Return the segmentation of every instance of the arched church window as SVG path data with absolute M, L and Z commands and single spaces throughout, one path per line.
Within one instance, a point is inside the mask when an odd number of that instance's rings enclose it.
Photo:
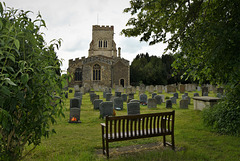
M 99 40 L 99 48 L 102 48 L 102 40 Z
M 82 81 L 82 70 L 79 68 L 78 67 L 75 71 L 75 79 L 73 80 L 78 81 Z
M 104 48 L 107 48 L 107 42 L 108 41 L 104 40 Z
M 93 67 L 93 80 L 101 80 L 101 66 L 97 64 L 96 63 Z

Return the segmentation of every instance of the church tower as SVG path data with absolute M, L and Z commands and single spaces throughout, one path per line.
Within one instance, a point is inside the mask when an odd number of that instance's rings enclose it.
M 92 39 L 88 53 L 88 57 L 90 57 L 100 55 L 108 57 L 117 57 L 117 52 L 116 45 L 114 41 L 114 26 L 105 26 L 93 25 L 92 28 Z

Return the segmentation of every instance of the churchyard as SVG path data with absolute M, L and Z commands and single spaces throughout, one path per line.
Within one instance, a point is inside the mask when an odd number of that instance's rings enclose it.
M 174 151 L 169 147 L 162 147 L 163 140 L 161 136 L 157 137 L 141 139 L 126 141 L 114 142 L 110 144 L 110 160 L 125 160 L 129 161 L 152 160 L 180 160 L 184 161 L 203 160 L 227 160 L 236 161 L 240 159 L 240 138 L 232 136 L 220 135 L 212 131 L 208 128 L 204 126 L 201 117 L 202 112 L 199 110 L 194 110 L 194 101 L 192 98 L 197 95 L 202 96 L 202 90 L 192 90 L 179 92 L 182 87 L 174 92 L 166 93 L 165 91 L 172 89 L 162 89 L 160 92 L 152 90 L 150 86 L 150 89 L 143 91 L 140 88 L 133 91 L 128 91 L 131 89 L 126 89 L 123 94 L 123 104 L 119 103 L 118 99 L 114 100 L 110 95 L 99 90 L 94 92 L 88 93 L 78 96 L 75 92 L 74 88 L 70 88 L 65 92 L 68 92 L 68 98 L 63 99 L 65 106 L 65 118 L 58 118 L 57 123 L 53 127 L 57 133 L 52 135 L 48 138 L 43 140 L 41 144 L 25 159 L 26 161 L 35 160 L 67 161 L 71 160 L 75 161 L 98 160 L 106 160 L 107 158 L 102 153 L 102 140 L 100 123 L 104 123 L 104 119 L 100 118 L 101 102 L 106 102 L 106 99 L 116 101 L 116 116 L 131 114 L 140 112 L 140 114 L 163 112 L 175 110 L 175 142 L 176 150 Z M 77 102 L 69 101 L 74 98 L 74 93 L 76 97 L 82 97 L 82 100 L 80 109 L 74 108 L 75 112 L 80 112 L 78 123 L 69 123 L 71 111 L 70 107 Z M 143 101 L 147 95 L 148 105 L 140 105 L 133 109 L 129 109 L 137 102 L 141 102 L 139 92 L 144 92 Z M 127 106 L 126 92 L 134 92 L 134 96 L 130 95 L 132 99 L 132 103 Z M 216 97 L 218 94 L 210 89 L 207 96 Z M 111 96 L 115 96 L 115 92 L 113 88 Z M 117 97 L 121 93 L 116 93 Z M 171 138 L 167 137 L 168 142 Z M 166 102 L 171 102 L 170 104 Z

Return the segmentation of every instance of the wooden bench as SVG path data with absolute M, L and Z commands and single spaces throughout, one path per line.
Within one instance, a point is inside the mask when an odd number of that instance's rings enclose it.
M 154 113 L 148 114 L 131 115 L 121 116 L 106 116 L 105 121 L 105 123 L 101 123 L 102 131 L 102 135 L 103 153 L 105 156 L 106 154 L 109 159 L 109 142 L 111 142 L 127 140 L 143 138 L 159 136 L 163 136 L 163 145 L 165 146 L 167 145 L 172 146 L 172 149 L 175 150 L 174 137 L 174 123 L 175 111 L 171 112 Z M 166 135 L 171 135 L 171 143 L 166 142 Z

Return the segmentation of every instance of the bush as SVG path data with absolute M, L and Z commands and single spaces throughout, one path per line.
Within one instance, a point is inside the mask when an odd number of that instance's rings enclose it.
M 203 110 L 203 120 L 205 124 L 206 125 L 211 127 L 216 131 L 219 133 L 224 134 L 231 135 L 235 135 L 239 136 L 240 134 L 240 99 L 239 101 L 240 85 L 238 84 L 232 88 L 228 88 L 228 92 L 229 92 L 223 100 L 213 107 L 212 108 L 208 108 Z
M 40 31 L 41 27 L 45 27 L 45 23 L 40 14 L 37 16 L 36 20 L 33 20 L 28 17 L 29 11 L 25 12 L 5 7 L 5 4 L 0 2 L 0 70 L 0 160 L 20 160 L 24 157 L 23 152 L 26 145 L 32 145 L 33 149 L 40 144 L 42 136 L 48 137 L 50 132 L 50 123 L 54 123 L 56 122 L 54 117 L 62 114 L 62 104 L 56 101 L 60 101 L 53 94 L 60 95 L 62 86 L 62 79 L 60 73 L 60 62 L 57 58 L 54 48 L 60 46 L 60 41 L 47 46 Z

